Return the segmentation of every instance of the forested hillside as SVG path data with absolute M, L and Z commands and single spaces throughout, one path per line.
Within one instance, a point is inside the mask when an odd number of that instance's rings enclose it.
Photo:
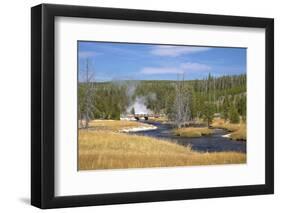
M 186 80 L 180 76 L 178 81 L 127 81 L 97 82 L 80 82 L 78 85 L 78 103 L 79 119 L 120 119 L 120 114 L 125 114 L 134 113 L 134 109 L 130 106 L 138 99 L 141 98 L 142 102 L 150 112 L 165 115 L 179 127 L 186 122 L 201 118 L 207 121 L 208 125 L 215 115 L 219 116 L 231 121 L 232 123 L 236 123 L 240 121 L 240 116 L 245 122 L 246 118 L 246 75 L 240 75 L 217 77 L 209 75 L 206 79 L 200 80 Z

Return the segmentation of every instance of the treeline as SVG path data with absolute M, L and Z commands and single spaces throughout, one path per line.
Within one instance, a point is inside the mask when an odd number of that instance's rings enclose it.
M 240 117 L 246 122 L 246 75 L 238 75 L 218 77 L 216 78 L 209 74 L 208 77 L 202 80 L 191 80 L 187 81 L 183 79 L 178 81 L 138 81 L 100 82 L 79 83 L 78 87 L 79 119 L 83 119 L 86 115 L 93 119 L 120 119 L 120 115 L 128 113 L 129 106 L 133 104 L 137 97 L 143 97 L 147 108 L 157 114 L 164 114 L 168 116 L 170 120 L 175 121 L 177 116 L 186 118 L 178 123 L 180 125 L 187 121 L 193 120 L 197 118 L 204 118 L 209 124 L 215 115 L 220 116 L 234 123 L 240 122 Z M 91 95 L 85 95 L 89 93 L 89 87 Z M 89 102 L 91 106 L 89 110 Z
M 127 94 L 127 89 L 126 85 L 122 86 L 107 82 L 105 83 L 95 83 L 91 82 L 90 85 L 86 83 L 79 83 L 78 88 L 78 115 L 80 120 L 86 119 L 87 116 L 89 116 L 89 120 L 94 119 L 120 119 L 120 113 L 125 112 L 129 104 L 130 100 Z M 90 98 L 92 100 L 87 101 L 88 96 L 86 94 L 90 86 L 92 87 L 92 94 Z M 90 111 L 87 106 L 89 101 L 91 104 Z M 89 113 L 86 112 L 89 111 Z
M 246 75 L 226 76 L 215 78 L 210 75 L 206 79 L 199 81 L 197 80 L 190 83 L 193 89 L 192 113 L 192 117 L 205 117 L 206 120 L 210 119 L 211 120 L 215 113 L 224 118 L 231 121 L 233 123 L 238 123 L 240 120 L 240 116 L 246 122 Z

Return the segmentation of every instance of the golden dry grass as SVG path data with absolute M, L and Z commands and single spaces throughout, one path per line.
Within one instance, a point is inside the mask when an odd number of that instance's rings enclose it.
M 143 136 L 131 135 L 108 131 L 95 131 L 79 130 L 79 170 L 106 169 L 133 168 L 164 167 L 178 166 L 201 165 L 228 164 L 238 164 L 246 162 L 246 155 L 242 153 L 230 152 L 206 153 L 200 153 L 192 151 L 190 147 L 186 147 L 167 141 Z
M 247 136 L 246 125 L 245 123 L 241 122 L 238 124 L 234 124 L 227 122 L 223 119 L 216 118 L 212 123 L 212 127 L 217 128 L 221 128 L 226 130 L 230 132 L 231 132 L 230 137 L 231 139 L 236 140 L 242 140 L 246 141 L 247 140 Z
M 236 131 L 230 134 L 230 138 L 234 140 L 241 140 L 246 141 L 247 139 L 246 127 L 245 127 L 246 125 L 245 124 L 242 126 Z
M 204 135 L 209 135 L 213 133 L 213 130 L 210 129 L 206 127 L 202 128 L 192 127 L 186 127 L 188 128 L 184 128 L 174 129 L 173 131 L 175 135 L 183 137 L 200 137 Z
M 113 120 L 92 120 L 89 124 L 90 128 L 92 128 L 95 130 L 115 131 L 119 131 L 124 129 L 131 128 L 139 127 L 144 126 L 149 126 L 149 125 L 135 121 L 131 121 Z
M 153 121 L 163 123 L 167 123 L 169 121 L 168 118 L 163 116 L 164 117 L 153 118 L 149 118 L 149 121 Z

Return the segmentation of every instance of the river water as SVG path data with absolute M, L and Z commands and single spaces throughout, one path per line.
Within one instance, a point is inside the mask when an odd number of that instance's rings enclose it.
M 167 140 L 186 146 L 191 146 L 193 150 L 201 152 L 213 152 L 230 151 L 241 152 L 246 153 L 246 143 L 243 141 L 234 141 L 228 138 L 221 136 L 228 134 L 228 132 L 224 130 L 220 129 L 214 129 L 214 134 L 197 138 L 192 138 L 182 137 L 176 136 L 172 134 L 172 126 L 167 124 L 163 124 L 158 122 L 146 121 L 141 121 L 158 127 L 154 130 L 148 130 L 139 132 L 129 133 L 132 134 L 147 136 Z

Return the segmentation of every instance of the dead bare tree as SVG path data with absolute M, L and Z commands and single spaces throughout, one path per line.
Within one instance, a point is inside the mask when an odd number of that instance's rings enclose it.
M 179 74 L 178 77 L 175 87 L 175 96 L 173 118 L 174 122 L 178 129 L 179 128 L 180 128 L 189 121 L 191 117 L 190 104 L 190 92 L 189 92 L 185 82 L 184 79 L 184 74 L 182 74 L 182 80 L 180 80 Z
M 84 93 L 83 104 L 84 106 L 82 111 L 81 109 L 81 117 L 82 123 L 81 121 L 82 127 L 88 129 L 90 120 L 93 119 L 94 100 L 94 73 L 91 69 L 90 71 L 89 63 L 89 59 L 87 59 L 86 64 L 86 73 L 84 85 Z

